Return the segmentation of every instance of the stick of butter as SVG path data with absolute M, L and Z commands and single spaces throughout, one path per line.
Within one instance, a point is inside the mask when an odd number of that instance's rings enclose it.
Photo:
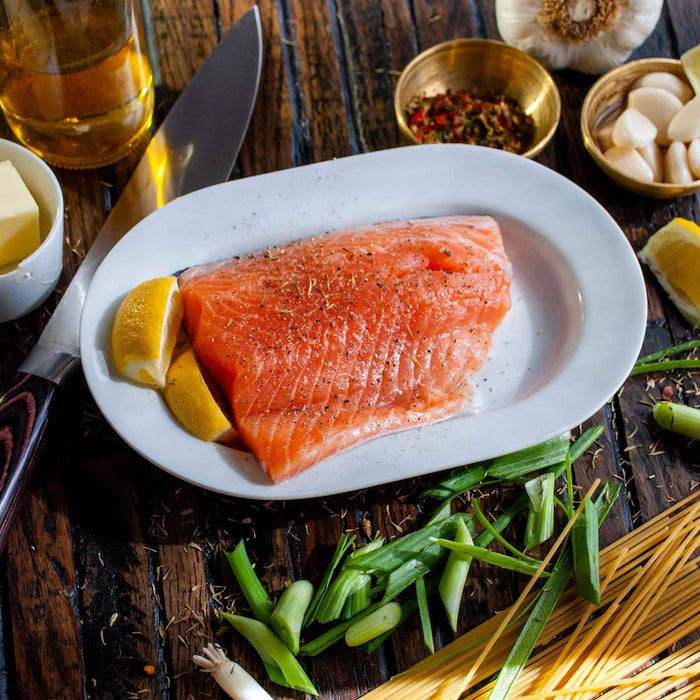
M 0 267 L 23 260 L 36 250 L 40 246 L 39 213 L 38 206 L 16 169 L 10 161 L 1 161 L 0 166 Z

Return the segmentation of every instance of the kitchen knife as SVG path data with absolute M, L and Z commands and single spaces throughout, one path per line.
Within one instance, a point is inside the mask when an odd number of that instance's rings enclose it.
M 99 264 L 119 239 L 145 216 L 177 196 L 229 179 L 254 107 L 260 78 L 262 59 L 262 34 L 258 7 L 254 6 L 228 32 L 197 72 L 170 110 L 160 126 L 37 342 L 0 398 L 0 551 L 4 550 L 8 535 L 22 501 L 21 497 L 40 453 L 52 399 L 57 388 L 66 382 L 79 367 L 79 330 L 81 313 L 90 283 Z

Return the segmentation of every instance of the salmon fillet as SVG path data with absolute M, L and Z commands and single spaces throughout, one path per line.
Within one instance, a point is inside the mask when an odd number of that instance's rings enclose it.
M 382 223 L 337 231 L 185 271 L 179 279 L 184 309 L 184 324 L 197 355 L 230 402 L 234 421 L 242 439 L 274 482 L 281 482 L 337 452 L 378 434 L 433 422 L 455 414 L 469 402 L 465 382 L 485 361 L 494 331 L 510 307 L 511 268 L 497 223 L 488 216 L 454 216 Z

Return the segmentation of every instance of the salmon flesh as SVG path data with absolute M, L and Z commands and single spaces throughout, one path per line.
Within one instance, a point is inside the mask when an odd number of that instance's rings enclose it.
M 196 353 L 229 401 L 238 434 L 274 483 L 286 480 L 326 458 L 371 437 L 404 428 L 429 424 L 460 412 L 469 403 L 468 380 L 486 361 L 494 332 L 510 307 L 511 266 L 505 252 L 499 225 L 487 216 L 451 216 L 380 223 L 340 230 L 187 270 L 179 278 L 184 308 L 184 324 Z

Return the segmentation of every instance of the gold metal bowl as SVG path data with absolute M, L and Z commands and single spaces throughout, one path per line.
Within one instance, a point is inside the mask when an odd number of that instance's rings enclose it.
M 605 158 L 595 136 L 598 127 L 604 122 L 613 118 L 623 110 L 627 94 L 635 81 L 645 74 L 658 71 L 669 72 L 687 81 L 680 61 L 666 58 L 655 58 L 632 61 L 610 71 L 602 76 L 590 89 L 582 105 L 580 124 L 584 145 L 586 149 L 600 168 L 615 182 L 630 191 L 652 198 L 669 199 L 690 195 L 700 189 L 700 180 L 696 180 L 687 185 L 680 185 L 655 182 L 649 183 L 631 177 L 618 169 Z
M 412 100 L 418 96 L 444 93 L 449 89 L 453 91 L 465 90 L 470 92 L 502 94 L 517 101 L 520 107 L 534 119 L 535 133 L 532 147 L 521 155 L 531 158 L 541 152 L 555 133 L 561 115 L 561 102 L 558 90 L 551 76 L 541 64 L 524 52 L 498 41 L 482 39 L 458 39 L 436 45 L 416 56 L 403 70 L 396 85 L 394 99 L 395 116 L 402 135 L 408 143 L 419 144 L 407 123 L 407 111 Z

